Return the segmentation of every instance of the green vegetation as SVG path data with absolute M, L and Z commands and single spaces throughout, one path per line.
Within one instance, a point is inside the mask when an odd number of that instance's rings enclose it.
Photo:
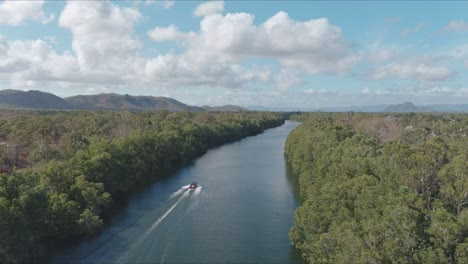
M 210 148 L 251 135 L 259 134 L 265 129 L 283 124 L 283 119 L 281 115 L 270 113 L 170 113 L 166 111 L 134 113 L 126 112 L 27 112 L 2 111 L 0 115 L 0 169 L 3 173 L 0 177 L 0 263 L 31 262 L 37 257 L 39 246 L 43 242 L 80 236 L 95 233 L 103 224 L 103 217 L 110 207 L 136 189 L 152 180 L 162 178 L 204 153 Z
M 298 178 L 303 203 L 295 212 L 295 223 L 290 232 L 290 238 L 309 263 L 468 263 L 468 116 L 451 114 L 440 115 L 414 114 L 385 115 L 344 113 L 339 114 L 316 113 L 293 116 L 305 122 L 289 134 L 286 145 L 286 156 Z

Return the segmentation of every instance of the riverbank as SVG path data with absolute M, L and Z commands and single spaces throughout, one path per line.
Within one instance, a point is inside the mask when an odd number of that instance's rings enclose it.
M 60 113 L 56 115 L 23 117 L 8 120 L 2 127 L 15 127 L 16 131 L 9 133 L 16 135 L 29 132 L 31 136 L 47 123 L 50 130 L 55 131 L 45 149 L 67 150 L 75 144 L 77 140 L 65 141 L 72 145 L 60 145 L 61 140 L 81 135 L 80 142 L 85 145 L 80 147 L 74 153 L 64 152 L 56 158 L 47 156 L 48 160 L 42 160 L 31 169 L 18 170 L 8 174 L 0 174 L 0 202 L 1 224 L 0 260 L 5 263 L 14 262 L 33 262 L 37 256 L 38 244 L 47 240 L 74 240 L 80 237 L 96 233 L 103 225 L 102 216 L 108 211 L 116 197 L 124 197 L 136 187 L 146 184 L 149 179 L 163 178 L 169 173 L 183 166 L 213 147 L 251 135 L 257 134 L 268 128 L 280 125 L 284 122 L 281 115 L 268 113 L 173 113 L 169 114 L 127 113 L 80 112 L 78 113 Z M 39 134 L 30 144 L 33 148 L 36 141 L 45 138 Z M 96 129 L 87 137 L 82 137 L 88 134 L 90 129 Z M 83 127 L 75 126 L 82 121 Z M 9 141 L 15 137 L 7 135 Z M 23 128 L 19 124 L 28 124 Z M 120 126 L 125 121 L 125 127 Z M 69 127 L 76 127 L 76 131 Z
M 298 202 L 294 193 L 294 184 L 288 175 L 283 153 L 285 140 L 289 132 L 298 124 L 287 121 L 284 125 L 264 131 L 264 133 L 214 148 L 188 166 L 162 181 L 153 184 L 146 190 L 131 198 L 127 207 L 113 217 L 112 223 L 97 237 L 82 242 L 58 253 L 50 262 L 114 262 L 119 259 L 123 262 L 154 263 L 221 263 L 225 262 L 242 263 L 302 263 L 289 243 L 288 232 L 293 222 L 292 216 Z M 198 195 L 174 196 L 175 192 L 192 181 L 196 181 L 204 187 Z

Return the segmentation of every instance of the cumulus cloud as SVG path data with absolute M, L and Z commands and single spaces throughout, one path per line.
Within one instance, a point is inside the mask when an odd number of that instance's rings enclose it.
M 281 90 L 285 90 L 303 83 L 300 72 L 305 72 L 313 74 L 321 72 L 334 73 L 343 73 L 350 70 L 359 60 L 358 56 L 352 53 L 352 47 L 344 38 L 339 27 L 330 24 L 327 19 L 322 18 L 303 22 L 293 20 L 284 12 L 279 12 L 258 26 L 254 24 L 254 15 L 246 13 L 229 13 L 225 15 L 216 13 L 204 16 L 200 23 L 200 30 L 196 32 L 181 32 L 174 24 L 167 27 L 158 27 L 148 32 L 149 38 L 156 42 L 167 41 L 183 41 L 187 49 L 183 54 L 177 55 L 169 54 L 157 56 L 146 63 L 146 76 L 167 84 L 185 84 L 190 82 L 194 85 L 210 84 L 229 87 L 241 86 L 245 83 L 263 80 L 273 82 Z M 276 60 L 284 67 L 271 79 L 271 70 L 265 68 L 251 67 L 248 75 L 239 65 L 253 58 L 262 58 Z M 229 65 L 238 65 L 234 67 Z
M 191 37 L 195 35 L 193 32 L 186 33 L 182 32 L 181 33 L 175 25 L 171 25 L 167 27 L 157 27 L 152 30 L 148 31 L 147 36 L 152 40 L 156 42 L 173 41 L 177 41 L 186 40 Z
M 3 24 L 11 25 L 15 26 L 20 24 L 27 20 L 37 20 L 43 23 L 47 23 L 54 19 L 54 14 L 45 14 L 42 8 L 44 1 L 4 1 L 0 3 L 0 25 Z
M 210 2 L 206 2 L 202 3 L 196 7 L 193 13 L 194 16 L 205 16 L 217 13 L 224 11 L 224 2 L 222 1 L 208 1 Z
M 357 55 L 352 53 L 352 46 L 344 39 L 340 28 L 331 24 L 326 18 L 314 19 L 303 22 L 293 20 L 284 12 L 279 12 L 257 27 L 254 23 L 254 15 L 245 13 L 212 14 L 204 17 L 200 23 L 200 32 L 192 38 L 188 45 L 188 53 L 195 53 L 199 56 L 214 57 L 226 62 L 235 62 L 250 58 L 265 58 L 277 60 L 285 67 L 305 71 L 311 74 L 322 72 L 335 73 L 343 73 L 352 68 L 360 59 Z
M 457 20 L 454 20 L 450 21 L 447 25 L 440 30 L 442 32 L 467 32 L 468 30 L 468 23 L 461 19 Z
M 424 80 L 427 81 L 442 81 L 450 78 L 455 76 L 455 72 L 447 68 L 439 66 L 432 66 L 421 64 L 391 63 L 377 68 L 374 72 L 372 76 L 375 79 L 381 79 L 389 77 L 398 77 L 402 79 Z
M 42 40 L 26 41 L 8 41 L 1 37 L 0 44 L 0 79 L 9 80 L 12 85 L 17 86 L 26 85 L 30 86 L 38 83 L 51 82 L 69 87 L 80 85 L 85 88 L 91 86 L 97 89 L 120 86 L 156 87 L 201 86 L 232 88 L 244 87 L 249 83 L 270 81 L 270 70 L 264 67 L 248 66 L 242 66 L 238 63 L 226 62 L 213 56 L 205 54 L 201 55 L 194 50 L 188 51 L 179 55 L 170 54 L 161 54 L 153 58 L 144 56 L 140 53 L 143 44 L 133 35 L 134 26 L 141 20 L 142 16 L 135 8 L 122 7 L 109 1 L 97 1 L 83 2 L 69 1 L 60 14 L 59 25 L 72 33 L 72 52 L 58 53 L 46 42 Z M 156 41 L 181 40 L 195 34 L 179 32 L 175 26 L 156 28 L 148 33 L 151 38 Z
M 78 69 L 75 58 L 70 53 L 59 54 L 53 50 L 51 46 L 42 40 L 14 41 L 7 41 L 4 37 L 0 36 L 0 76 L 7 75 L 11 80 L 13 86 L 30 86 L 39 82 L 51 80 L 58 81 L 67 79 L 68 80 L 75 76 Z
M 379 80 L 387 78 L 410 80 L 430 82 L 438 82 L 445 81 L 456 76 L 456 72 L 449 67 L 448 66 L 456 56 L 447 54 L 415 55 L 413 50 L 404 50 L 396 48 L 379 47 L 376 49 L 370 49 L 365 57 L 370 64 L 371 68 L 368 72 L 366 77 L 373 80 Z
M 54 50 L 50 44 L 43 40 L 23 41 L 8 41 L 2 38 L 0 45 L 0 78 L 16 84 L 32 85 L 38 82 L 54 82 L 63 86 L 74 87 L 81 84 L 85 87 L 91 86 L 97 89 L 116 86 L 163 87 L 196 86 L 234 88 L 247 88 L 256 83 L 275 84 L 281 92 L 304 83 L 302 76 L 304 72 L 311 74 L 323 72 L 330 73 L 341 73 L 349 71 L 358 61 L 359 57 L 353 54 L 351 45 L 344 39 L 340 28 L 330 23 L 324 18 L 301 21 L 292 20 L 286 12 L 280 12 L 258 25 L 254 24 L 254 16 L 248 13 L 220 14 L 207 11 L 201 20 L 199 32 L 182 32 L 174 25 L 163 27 L 157 27 L 147 32 L 149 38 L 156 42 L 169 41 L 184 42 L 185 51 L 177 54 L 170 53 L 149 57 L 142 55 L 143 43 L 134 35 L 134 27 L 144 18 L 136 8 L 124 7 L 109 1 L 90 1 L 86 2 L 68 1 L 60 14 L 59 26 L 70 31 L 72 35 L 72 50 L 60 53 Z M 257 58 L 277 61 L 282 67 L 276 71 L 267 66 L 257 66 L 250 61 Z M 216 2 L 207 2 L 212 5 Z
M 69 29 L 73 35 L 72 47 L 75 54 L 81 71 L 84 72 L 92 72 L 98 74 L 107 74 L 111 73 L 122 78 L 135 71 L 138 63 L 138 52 L 142 45 L 133 35 L 133 26 L 143 17 L 136 9 L 125 7 L 120 7 L 107 1 L 90 1 L 86 2 L 68 1 L 60 16 L 59 25 L 64 28 Z
M 267 81 L 270 77 L 270 72 L 266 69 L 260 69 L 253 67 L 249 69 L 245 69 L 238 64 L 223 63 L 213 60 L 194 57 L 189 54 L 179 56 L 171 54 L 160 55 L 147 61 L 145 67 L 146 81 L 152 83 L 157 83 L 165 87 L 189 86 L 209 86 L 231 88 L 237 88 L 244 87 L 247 83 L 259 81 Z
M 140 80 L 140 73 L 145 64 L 145 59 L 138 54 L 142 44 L 132 36 L 134 24 L 138 22 L 142 16 L 136 9 L 116 6 L 109 1 L 91 1 L 85 2 L 69 1 L 62 10 L 59 21 L 60 26 L 70 30 L 72 34 L 72 52 L 59 53 L 52 48 L 50 44 L 40 39 L 28 41 L 8 41 L 2 38 L 0 43 L 0 72 L 13 71 L 10 75 L 3 74 L 0 78 L 9 80 L 13 86 L 29 85 L 37 83 L 53 83 L 64 86 L 69 86 L 73 84 L 109 86 L 136 83 Z
M 297 71 L 290 69 L 284 68 L 286 69 L 282 69 L 279 73 L 275 75 L 274 80 L 276 84 L 280 91 L 285 91 L 290 89 L 291 88 L 304 84 L 306 82 L 299 75 Z

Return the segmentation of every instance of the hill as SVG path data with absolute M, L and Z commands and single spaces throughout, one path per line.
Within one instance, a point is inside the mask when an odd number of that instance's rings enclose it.
M 9 90 L 0 90 L 0 108 L 15 109 L 70 109 L 71 105 L 66 101 L 64 99 L 50 93 L 32 90 L 31 91 Z
M 108 94 L 86 95 L 79 95 L 65 98 L 66 101 L 76 109 L 93 109 L 116 110 L 167 110 L 176 112 L 183 111 L 199 112 L 204 110 L 203 108 L 184 104 L 174 99 L 165 97 L 141 96 L 121 95 L 113 93 Z
M 122 95 L 113 93 L 92 95 L 80 95 L 64 98 L 62 98 L 50 93 L 34 90 L 28 91 L 10 90 L 0 90 L 0 109 L 20 109 L 57 110 L 130 110 L 134 111 L 157 110 L 167 110 L 173 112 L 188 111 L 192 112 L 213 111 L 249 111 L 241 107 L 236 106 L 208 107 L 210 106 L 201 107 L 188 105 L 174 99 L 166 97 L 142 96 Z
M 405 103 L 387 106 L 383 111 L 384 112 L 434 112 L 434 110 L 428 106 L 420 107 L 415 106 L 413 103 L 409 102 L 405 102 Z
M 239 112 L 250 111 L 247 109 L 239 106 L 233 105 L 229 105 L 210 107 L 212 106 L 210 106 L 205 105 L 201 107 L 207 111 L 211 111 L 228 112 Z

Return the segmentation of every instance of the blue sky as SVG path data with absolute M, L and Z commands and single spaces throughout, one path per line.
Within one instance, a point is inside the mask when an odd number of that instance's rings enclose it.
M 42 90 L 62 96 L 115 92 L 124 94 L 166 96 L 194 105 L 218 105 L 229 104 L 308 108 L 335 106 L 400 103 L 408 100 L 418 104 L 451 103 L 466 103 L 468 98 L 468 2 L 347 1 L 144 1 L 0 1 L 0 89 Z

